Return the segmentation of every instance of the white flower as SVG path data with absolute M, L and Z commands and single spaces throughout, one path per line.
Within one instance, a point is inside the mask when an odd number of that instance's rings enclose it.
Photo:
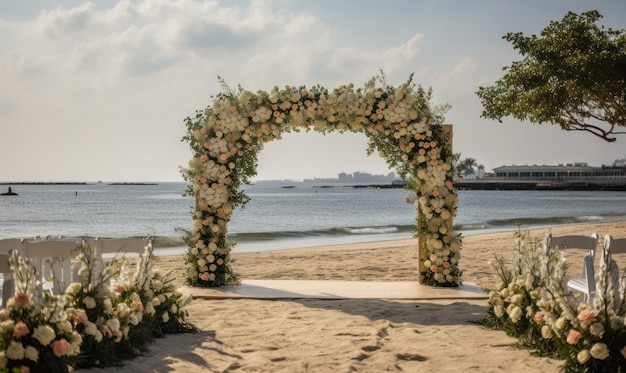
M 523 313 L 521 308 L 518 306 L 514 305 L 509 312 L 509 310 L 507 310 L 510 317 L 513 322 L 513 323 L 517 323 L 521 318 Z
M 25 350 L 23 346 L 20 342 L 12 341 L 11 341 L 10 345 L 7 347 L 6 352 L 6 357 L 11 360 L 20 360 L 24 359 L 25 355 Z
M 42 346 L 47 346 L 55 339 L 56 335 L 54 330 L 48 325 L 39 325 L 34 331 L 32 336 L 39 341 Z
M 66 320 L 56 324 L 58 330 L 63 333 L 67 334 L 71 334 L 73 330 L 73 328 L 70 322 Z
M 91 322 L 88 322 L 85 327 L 84 329 L 84 333 L 87 335 L 96 336 L 98 329 L 95 323 Z
M 580 351 L 579 352 L 577 355 L 577 359 L 581 364 L 585 364 L 589 359 L 591 355 L 590 354 L 589 350 L 584 349 Z
M 557 330 L 562 330 L 565 326 L 567 322 L 566 318 L 562 316 L 558 318 L 555 323 L 555 326 Z
M 1 330 L 8 333 L 11 332 L 12 332 L 13 329 L 15 324 L 13 320 L 10 319 L 0 322 L 0 330 Z
M 68 295 L 75 295 L 79 293 L 82 288 L 82 285 L 79 283 L 74 282 L 69 284 L 65 292 Z
M 515 294 L 511 296 L 511 303 L 513 303 L 519 305 L 521 304 L 523 300 L 523 296 L 520 294 Z
M 96 306 L 96 301 L 93 297 L 89 296 L 88 296 L 83 299 L 83 303 L 84 303 L 86 308 L 89 309 L 94 309 Z
M 109 313 L 109 315 L 112 311 L 112 304 L 111 299 L 108 299 L 108 298 L 103 301 L 103 305 L 105 309 L 106 313 Z
M 544 339 L 548 339 L 552 337 L 552 328 L 547 325 L 543 325 L 541 328 L 541 332 L 542 336 Z
M 603 343 L 597 343 L 592 346 L 592 347 L 589 352 L 590 352 L 591 356 L 599 360 L 604 360 L 609 357 L 609 351 L 607 345 Z
M 106 324 L 112 332 L 114 332 L 118 331 L 120 327 L 120 323 L 118 319 L 116 318 L 112 318 L 108 320 L 107 319 Z
M 39 353 L 37 349 L 35 347 L 31 346 L 27 346 L 25 349 L 24 353 L 24 357 L 32 361 L 37 362 L 39 357 Z
M 167 311 L 163 313 L 162 318 L 163 323 L 167 323 L 169 320 L 169 315 Z
M 600 337 L 604 334 L 605 329 L 603 324 L 599 322 L 595 323 L 593 323 L 590 327 L 590 333 L 595 336 Z

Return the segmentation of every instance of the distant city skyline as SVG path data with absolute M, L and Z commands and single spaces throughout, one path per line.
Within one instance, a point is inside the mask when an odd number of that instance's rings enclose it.
M 587 2 L 526 0 L 522 2 L 399 0 L 391 4 L 373 0 L 317 1 L 261 0 L 226 1 L 172 0 L 81 1 L 77 0 L 0 1 L 0 121 L 3 131 L 0 141 L 0 182 L 47 181 L 108 182 L 183 181 L 179 168 L 186 167 L 193 153 L 181 139 L 186 133 L 184 119 L 207 107 L 222 90 L 217 77 L 221 76 L 234 90 L 239 86 L 254 92 L 289 85 L 322 86 L 330 90 L 351 82 L 358 88 L 383 69 L 388 85 L 399 86 L 414 74 L 413 82 L 433 90 L 433 105 L 452 105 L 444 121 L 453 125 L 453 151 L 484 165 L 486 172 L 507 164 L 552 164 L 582 162 L 599 166 L 626 157 L 626 135 L 609 144 L 583 132 L 565 132 L 550 124 L 534 125 L 507 118 L 501 123 L 480 118 L 482 107 L 475 93 L 479 86 L 489 86 L 502 76 L 502 69 L 521 57 L 502 36 L 509 32 L 537 34 L 552 21 L 561 19 L 569 11 L 597 10 L 604 16 L 600 24 L 617 29 L 626 29 L 626 1 Z M 367 138 L 362 134 L 302 133 L 285 133 L 282 140 L 267 143 L 259 155 L 258 175 L 254 179 L 298 179 L 333 176 L 344 170 L 355 169 L 375 174 L 393 171 L 379 155 L 366 156 Z

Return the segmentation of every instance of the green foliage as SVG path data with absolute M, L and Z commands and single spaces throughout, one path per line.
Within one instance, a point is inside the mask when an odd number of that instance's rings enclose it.
M 509 33 L 503 37 L 525 58 L 505 68 L 506 73 L 491 87 L 480 87 L 477 93 L 484 107 L 481 117 L 500 121 L 507 116 L 537 124 L 548 123 L 558 125 L 564 130 L 586 131 L 609 142 L 616 141 L 615 135 L 626 133 L 623 129 L 626 124 L 626 30 L 606 29 L 596 24 L 602 17 L 596 10 L 579 14 L 568 12 L 560 22 L 552 21 L 539 35 L 524 36 L 521 32 Z

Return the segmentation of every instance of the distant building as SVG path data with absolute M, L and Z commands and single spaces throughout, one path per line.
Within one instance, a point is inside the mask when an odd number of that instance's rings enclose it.
M 387 174 L 372 174 L 365 172 L 360 172 L 358 171 L 353 174 L 345 173 L 346 172 L 339 173 L 337 179 L 322 179 L 318 178 L 310 179 L 304 179 L 305 182 L 337 182 L 346 183 L 372 183 L 391 182 L 397 179 L 397 177 L 393 171 Z
M 527 180 L 540 181 L 544 180 L 551 181 L 578 181 L 601 180 L 626 180 L 626 165 L 620 164 L 616 161 L 612 166 L 606 166 L 596 167 L 590 166 L 585 162 L 581 162 L 563 165 L 543 165 L 503 166 L 493 169 L 495 178 L 497 179 L 516 180 Z

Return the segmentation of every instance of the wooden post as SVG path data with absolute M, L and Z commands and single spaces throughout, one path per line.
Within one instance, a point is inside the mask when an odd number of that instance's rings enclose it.
M 423 233 L 419 231 L 418 236 L 418 274 L 419 284 L 423 283 L 423 278 L 422 274 L 425 270 L 423 262 L 428 258 L 425 258 L 426 254 L 422 247 L 425 242 L 425 238 Z M 446 141 L 443 146 L 448 150 L 448 154 L 452 154 L 452 133 L 452 124 L 442 124 L 443 129 L 445 136 Z M 425 219 L 418 204 L 418 211 L 417 215 L 418 221 L 418 225 L 420 219 Z

